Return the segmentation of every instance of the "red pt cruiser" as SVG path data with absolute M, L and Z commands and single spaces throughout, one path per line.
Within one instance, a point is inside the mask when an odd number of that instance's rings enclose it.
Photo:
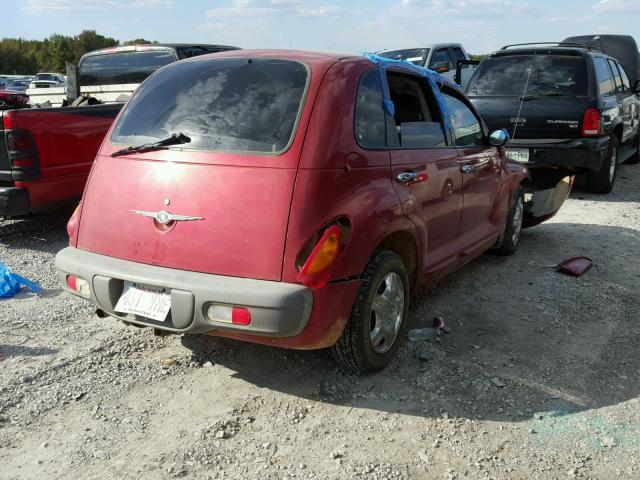
M 69 222 L 70 246 L 57 254 L 56 265 L 66 290 L 96 303 L 99 314 L 174 333 L 209 334 L 295 349 L 333 348 L 338 361 L 355 372 L 378 371 L 390 362 L 406 329 L 410 296 L 493 247 L 504 255 L 516 251 L 525 208 L 521 183 L 527 179 L 527 169 L 506 159 L 502 146 L 507 139 L 504 130 L 491 133 L 461 91 L 438 74 L 411 64 L 374 57 L 300 52 L 242 50 L 185 60 L 162 68 L 142 84 L 115 121 L 97 156 L 81 203 Z

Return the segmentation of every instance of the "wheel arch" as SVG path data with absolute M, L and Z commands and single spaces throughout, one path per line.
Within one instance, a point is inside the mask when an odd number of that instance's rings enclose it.
M 393 252 L 400 256 L 405 267 L 410 281 L 411 289 L 414 289 L 418 281 L 418 273 L 421 269 L 421 258 L 419 246 L 420 244 L 416 237 L 415 232 L 410 229 L 398 229 L 390 232 L 380 241 L 370 256 L 372 257 L 379 251 L 384 250 L 388 250 Z

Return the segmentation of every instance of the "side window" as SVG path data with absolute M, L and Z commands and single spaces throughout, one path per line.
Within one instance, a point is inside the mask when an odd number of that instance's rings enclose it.
M 615 82 L 616 92 L 618 93 L 622 93 L 624 88 L 623 86 L 621 77 L 618 69 L 616 63 L 612 60 L 609 59 L 608 62 L 612 70 Z
M 442 48 L 434 51 L 434 53 L 429 64 L 429 68 L 434 68 L 438 64 L 444 62 L 448 62 L 450 69 L 452 62 L 447 48 Z
M 600 57 L 596 57 L 594 60 L 595 73 L 597 82 L 599 86 L 599 91 L 601 95 L 609 95 L 613 94 L 615 89 L 609 68 L 604 58 Z
M 357 92 L 355 110 L 355 135 L 358 145 L 364 148 L 384 148 L 386 143 L 385 140 L 386 136 L 385 131 L 386 120 L 383 105 L 383 96 L 379 72 L 376 70 L 367 72 L 363 75 L 360 81 Z
M 391 99 L 394 105 L 395 114 L 394 115 L 395 127 L 398 137 L 389 143 L 396 144 L 403 148 L 415 149 L 436 148 L 442 148 L 447 146 L 443 125 L 438 110 L 434 106 L 434 101 L 426 80 L 423 78 L 389 72 L 387 76 Z
M 619 69 L 621 76 L 623 86 L 624 90 L 625 93 L 630 91 L 631 89 L 630 81 L 623 66 L 622 65 L 618 63 L 617 65 Z
M 458 60 L 466 60 L 466 57 L 464 53 L 461 48 L 457 47 L 454 47 L 453 50 L 454 58 L 456 63 L 456 65 Z
M 450 115 L 455 138 L 455 145 L 458 147 L 465 147 L 482 145 L 486 144 L 480 121 L 467 105 L 459 99 L 446 92 L 442 92 L 446 104 Z

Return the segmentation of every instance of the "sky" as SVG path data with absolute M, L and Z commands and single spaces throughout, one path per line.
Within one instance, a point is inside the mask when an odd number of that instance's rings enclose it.
M 348 1 L 266 0 L 0 0 L 3 12 L 11 12 L 11 22 L 2 22 L 0 36 L 42 39 L 53 33 L 76 35 L 86 28 L 120 40 L 143 38 L 162 42 L 213 43 L 250 48 L 284 48 L 357 52 L 423 46 L 432 43 L 461 42 L 469 53 L 488 53 L 506 44 L 540 41 L 559 41 L 568 36 L 580 34 L 612 33 L 633 35 L 640 45 L 640 0 L 354 0 Z

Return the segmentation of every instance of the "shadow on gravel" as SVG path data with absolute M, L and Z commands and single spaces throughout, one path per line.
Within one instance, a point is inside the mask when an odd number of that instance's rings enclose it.
M 18 345 L 12 345 L 0 344 L 0 357 L 7 358 L 20 356 L 29 357 L 49 355 L 55 354 L 59 350 L 42 347 L 29 347 Z
M 210 361 L 231 369 L 238 378 L 257 386 L 299 397 L 340 405 L 408 415 L 503 421 L 527 421 L 542 413 L 550 418 L 617 404 L 637 397 L 640 393 L 640 358 L 638 354 L 640 286 L 640 236 L 636 230 L 592 225 L 549 223 L 525 232 L 520 251 L 513 257 L 483 256 L 426 294 L 414 299 L 409 319 L 414 327 L 429 326 L 434 315 L 442 315 L 452 331 L 433 342 L 412 343 L 406 340 L 392 364 L 380 373 L 359 378 L 341 372 L 326 352 L 296 352 L 202 336 L 184 336 L 182 341 L 199 364 Z M 569 255 L 586 255 L 594 259 L 594 266 L 584 277 L 576 278 L 560 274 L 550 267 Z
M 26 217 L 10 218 L 4 218 L 0 217 L 0 244 L 7 246 L 5 247 L 40 251 L 56 251 L 63 247 L 68 241 L 66 229 L 66 225 L 72 212 L 68 208 L 57 212 L 45 213 Z
M 613 191 L 608 194 L 595 194 L 587 192 L 586 187 L 586 175 L 576 175 L 570 198 L 610 203 L 621 202 L 640 202 L 640 190 L 634 185 L 637 185 L 637 179 L 640 175 L 640 165 L 635 165 L 623 164 L 618 166 L 616 182 Z

